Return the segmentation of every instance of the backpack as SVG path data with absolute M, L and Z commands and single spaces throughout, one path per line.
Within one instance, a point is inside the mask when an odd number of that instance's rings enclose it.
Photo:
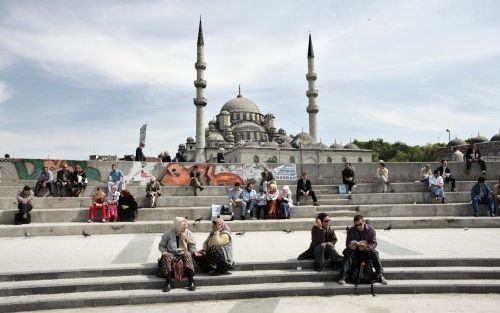
M 346 280 L 356 285 L 359 284 L 372 284 L 372 282 L 376 280 L 376 275 L 374 271 L 373 266 L 371 261 L 367 262 L 363 262 L 365 261 L 359 263 L 359 265 L 352 269 L 351 273 Z
M 221 209 L 219 213 L 219 217 L 225 220 L 226 221 L 232 221 L 234 213 L 232 212 L 230 207 L 226 205 L 222 205 Z
M 340 184 L 338 188 L 339 190 L 339 194 L 346 194 L 347 192 L 347 185 L 345 184 Z

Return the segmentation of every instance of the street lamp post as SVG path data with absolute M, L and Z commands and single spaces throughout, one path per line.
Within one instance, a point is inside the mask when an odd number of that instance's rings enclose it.
M 451 140 L 451 133 L 449 129 L 446 129 L 446 131 L 448 134 L 449 141 L 448 142 L 452 141 Z

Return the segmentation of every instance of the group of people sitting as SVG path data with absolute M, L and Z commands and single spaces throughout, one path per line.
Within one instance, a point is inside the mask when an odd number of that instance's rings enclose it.
M 430 164 L 426 164 L 420 171 L 421 178 L 420 182 L 422 182 L 427 185 L 430 192 L 435 199 L 440 199 L 442 204 L 446 204 L 446 197 L 445 193 L 444 188 L 446 182 L 451 182 L 451 192 L 455 192 L 456 188 L 456 181 L 452 174 L 451 170 L 448 166 L 447 160 L 441 160 L 441 165 L 433 171 L 431 168 Z
M 258 191 L 254 189 L 254 183 L 250 182 L 246 184 L 245 188 L 242 187 L 240 182 L 236 182 L 233 188 L 229 191 L 228 200 L 229 209 L 238 217 L 242 219 L 291 219 L 291 209 L 294 205 L 292 197 L 292 191 L 287 184 L 280 190 L 270 171 L 266 168 L 261 174 L 262 178 Z M 296 205 L 300 205 L 300 201 L 301 197 L 308 196 L 312 197 L 314 206 L 318 206 L 317 199 L 310 181 L 307 177 L 307 173 L 304 172 L 299 180 L 297 184 L 296 201 Z
M 46 166 L 44 166 L 42 171 L 38 177 L 34 192 L 34 195 L 38 197 L 42 195 L 41 191 L 46 188 L 51 196 L 68 197 L 78 197 L 86 189 L 88 181 L 86 173 L 78 163 L 73 170 L 65 163 L 61 165 L 61 170 L 58 171 L 56 180 L 54 183 L 54 177 L 52 171 Z
M 197 250 L 196 243 L 192 233 L 188 228 L 188 219 L 181 217 L 176 217 L 173 222 L 173 226 L 162 235 L 158 248 L 161 254 L 158 264 L 159 273 L 165 280 L 162 291 L 169 292 L 173 287 L 173 279 L 181 282 L 185 276 L 188 280 L 188 290 L 193 291 L 197 288 L 194 281 L 195 272 L 207 273 L 211 275 L 227 275 L 234 265 L 233 252 L 233 239 L 231 230 L 222 218 L 212 220 L 212 229 L 204 242 L 201 250 Z M 314 259 L 313 265 L 314 271 L 321 271 L 324 266 L 338 268 L 340 276 L 338 283 L 343 284 L 352 279 L 352 272 L 361 265 L 370 262 L 375 271 L 373 281 L 388 284 L 383 275 L 383 270 L 377 250 L 376 230 L 371 226 L 367 224 L 361 215 L 356 215 L 352 226 L 347 228 L 347 237 L 343 257 L 335 249 L 337 238 L 333 229 L 330 224 L 330 217 L 325 213 L 319 213 L 311 230 L 311 242 L 309 248 L 299 256 L 297 260 Z

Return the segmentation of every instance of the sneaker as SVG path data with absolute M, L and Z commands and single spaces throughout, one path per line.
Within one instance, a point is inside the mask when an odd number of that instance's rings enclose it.
M 316 202 L 312 204 L 314 205 L 312 206 L 321 206 Z
M 351 194 L 353 193 L 350 191 L 348 191 L 349 196 Z
M 297 202 L 297 206 L 300 206 L 300 202 Z
M 90 219 L 89 218 L 87 222 L 89 223 L 93 223 L 94 222 Z
M 443 198 L 441 201 L 442 204 L 446 204 L 446 198 Z
M 489 215 L 491 217 L 495 217 L 495 214 L 492 212 L 490 212 Z
M 486 175 L 486 171 L 482 171 L 482 175 L 485 176 Z
M 353 188 L 355 189 L 359 187 L 357 185 L 353 185 L 352 189 Z
M 342 278 L 338 280 L 337 283 L 343 285 L 347 284 L 346 283 L 345 278 Z
M 384 278 L 382 274 L 378 274 L 377 277 L 377 282 L 382 283 L 380 284 L 386 285 L 388 284 L 387 280 Z
M 456 192 L 456 190 L 455 189 L 451 189 L 451 192 Z

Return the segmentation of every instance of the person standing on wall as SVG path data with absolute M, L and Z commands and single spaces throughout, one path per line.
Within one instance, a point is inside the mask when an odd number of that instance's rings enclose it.
M 143 152 L 143 148 L 145 147 L 145 143 L 141 141 L 138 147 L 136 148 L 135 161 L 142 161 L 140 162 L 146 161 L 146 158 Z

